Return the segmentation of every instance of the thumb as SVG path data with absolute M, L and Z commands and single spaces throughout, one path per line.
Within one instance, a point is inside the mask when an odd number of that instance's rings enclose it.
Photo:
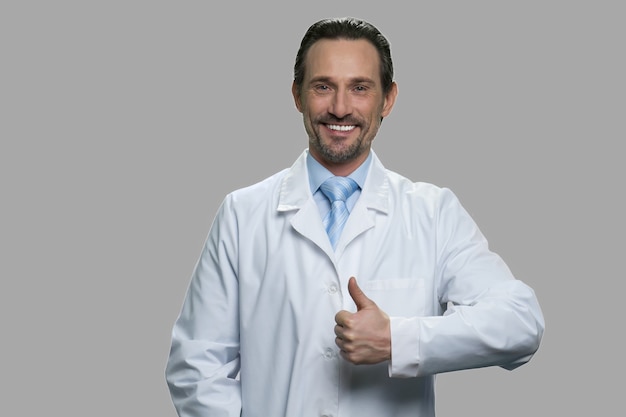
M 348 284 L 348 291 L 356 305 L 357 310 L 361 310 L 376 304 L 365 295 L 358 285 L 355 277 L 350 277 Z

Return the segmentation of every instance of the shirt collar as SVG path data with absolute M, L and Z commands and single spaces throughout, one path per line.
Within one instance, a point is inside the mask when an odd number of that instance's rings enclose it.
M 307 149 L 306 161 L 309 179 L 309 184 L 311 189 L 311 193 L 314 194 L 322 183 L 327 179 L 335 175 L 324 167 L 314 158 L 310 154 Z M 351 173 L 348 177 L 352 179 L 359 185 L 360 189 L 363 189 L 372 157 L 372 152 L 370 151 L 366 159 L 356 170 Z

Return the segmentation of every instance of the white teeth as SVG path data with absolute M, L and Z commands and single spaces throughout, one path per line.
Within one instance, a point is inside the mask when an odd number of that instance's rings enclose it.
M 355 128 L 355 125 L 343 126 L 345 125 L 327 125 L 328 128 L 332 130 L 341 131 L 349 131 Z

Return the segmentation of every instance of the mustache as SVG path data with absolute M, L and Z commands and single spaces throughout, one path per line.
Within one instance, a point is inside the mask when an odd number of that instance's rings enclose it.
M 316 119 L 316 123 L 329 124 L 336 124 L 357 125 L 362 125 L 361 120 L 352 116 L 347 116 L 342 118 L 338 118 L 332 115 L 325 115 L 327 116 L 322 116 Z

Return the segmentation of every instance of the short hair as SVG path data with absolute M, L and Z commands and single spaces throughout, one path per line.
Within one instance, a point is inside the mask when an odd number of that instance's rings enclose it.
M 380 75 L 383 91 L 386 94 L 391 88 L 393 81 L 393 66 L 389 42 L 375 26 L 365 21 L 350 17 L 341 18 L 323 19 L 311 25 L 305 34 L 301 42 L 300 47 L 297 53 L 294 68 L 294 81 L 298 94 L 300 94 L 304 78 L 306 54 L 312 45 L 319 40 L 324 39 L 340 39 L 355 40 L 364 39 L 368 41 L 377 49 L 380 60 Z

